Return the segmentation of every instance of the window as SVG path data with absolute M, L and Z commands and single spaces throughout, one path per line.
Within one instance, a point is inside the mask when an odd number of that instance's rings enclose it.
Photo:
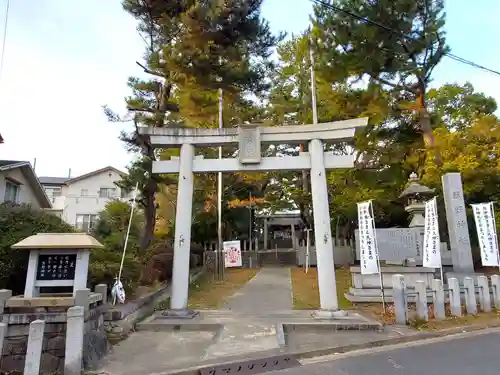
M 77 214 L 76 217 L 76 228 L 85 232 L 90 232 L 94 229 L 96 224 L 98 220 L 98 215 L 94 214 Z
M 45 191 L 47 195 L 47 196 L 52 197 L 57 197 L 61 196 L 61 188 L 59 187 L 47 187 L 46 186 Z
M 114 196 L 115 194 L 115 188 L 100 188 L 99 193 L 99 197 L 104 198 L 109 198 Z
M 84 196 L 88 196 L 88 189 L 81 189 L 81 194 L 79 195 Z
M 52 196 L 54 197 L 58 197 L 61 196 L 62 192 L 60 187 L 54 187 L 52 192 Z
M 4 201 L 17 203 L 18 201 L 19 189 L 19 185 L 13 183 L 8 181 L 6 181 L 6 185 L 5 192 Z

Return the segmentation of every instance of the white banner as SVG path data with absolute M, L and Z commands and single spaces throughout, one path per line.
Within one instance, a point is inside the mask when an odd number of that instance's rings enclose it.
M 433 198 L 425 203 L 425 220 L 424 233 L 423 256 L 423 267 L 434 268 L 441 268 L 442 266 L 440 248 L 440 239 L 438 219 L 437 202 L 436 197 Z
M 242 258 L 240 241 L 227 241 L 223 243 L 223 249 L 224 253 L 225 267 L 242 267 Z
M 370 211 L 371 205 L 371 201 L 366 202 L 357 203 L 358 211 L 358 221 L 360 241 L 360 251 L 361 273 L 364 274 L 378 274 L 379 270 L 377 256 L 377 248 L 376 244 L 374 220 L 371 215 Z
M 476 226 L 481 253 L 482 266 L 500 266 L 498 240 L 494 217 L 493 203 L 483 203 L 479 204 L 472 204 Z

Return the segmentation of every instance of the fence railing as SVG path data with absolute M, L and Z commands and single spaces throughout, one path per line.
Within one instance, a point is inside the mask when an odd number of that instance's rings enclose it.
M 409 319 L 408 297 L 415 297 L 416 309 L 416 317 L 427 321 L 429 320 L 428 305 L 429 292 L 431 295 L 435 318 L 441 320 L 446 319 L 445 304 L 446 300 L 444 295 L 448 294 L 448 298 L 451 314 L 458 317 L 462 315 L 462 292 L 464 292 L 464 306 L 467 314 L 474 315 L 478 313 L 478 301 L 480 310 L 486 312 L 492 311 L 492 306 L 500 310 L 500 275 L 492 275 L 489 281 L 487 276 L 481 276 L 477 277 L 477 287 L 471 277 L 464 277 L 462 287 L 457 278 L 448 278 L 448 286 L 445 290 L 441 279 L 434 279 L 429 290 L 424 280 L 416 281 L 414 290 L 408 290 L 405 284 L 403 275 L 398 274 L 392 276 L 393 297 L 396 321 L 397 324 L 407 324 Z

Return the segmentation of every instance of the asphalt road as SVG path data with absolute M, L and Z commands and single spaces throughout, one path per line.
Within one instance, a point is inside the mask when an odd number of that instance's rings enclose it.
M 496 375 L 500 374 L 500 332 L 496 332 L 446 341 L 430 343 L 418 346 L 404 347 L 386 351 L 349 356 L 327 362 L 305 365 L 291 369 L 269 373 L 275 375 Z

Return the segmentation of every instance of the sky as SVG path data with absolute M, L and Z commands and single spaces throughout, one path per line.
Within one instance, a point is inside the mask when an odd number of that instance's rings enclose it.
M 123 170 L 133 157 L 124 150 L 117 137 L 124 124 L 109 123 L 103 113 L 102 106 L 107 105 L 119 113 L 124 113 L 124 99 L 129 93 L 126 83 L 127 77 L 142 74 L 136 63 L 143 56 L 143 41 L 137 36 L 135 20 L 121 9 L 121 0 L 89 0 L 85 1 L 51 0 L 11 0 L 10 4 L 4 63 L 0 78 L 0 132 L 6 142 L 0 146 L 0 159 L 36 161 L 36 171 L 39 176 L 68 176 L 71 168 L 71 176 L 76 176 L 110 165 Z M 500 28 L 496 17 L 500 12 L 500 3 L 496 0 L 484 0 L 472 3 L 466 0 L 448 0 L 446 4 L 447 20 L 447 40 L 454 54 L 496 70 L 500 70 L 500 51 L 496 46 Z M 273 32 L 299 33 L 308 27 L 312 4 L 307 0 L 287 0 L 264 0 L 262 15 L 269 21 Z M 500 104 L 500 77 L 445 58 L 435 71 L 433 84 L 472 82 L 477 90 L 495 97 Z M 7 0 L 0 0 L 0 36 L 2 32 Z

